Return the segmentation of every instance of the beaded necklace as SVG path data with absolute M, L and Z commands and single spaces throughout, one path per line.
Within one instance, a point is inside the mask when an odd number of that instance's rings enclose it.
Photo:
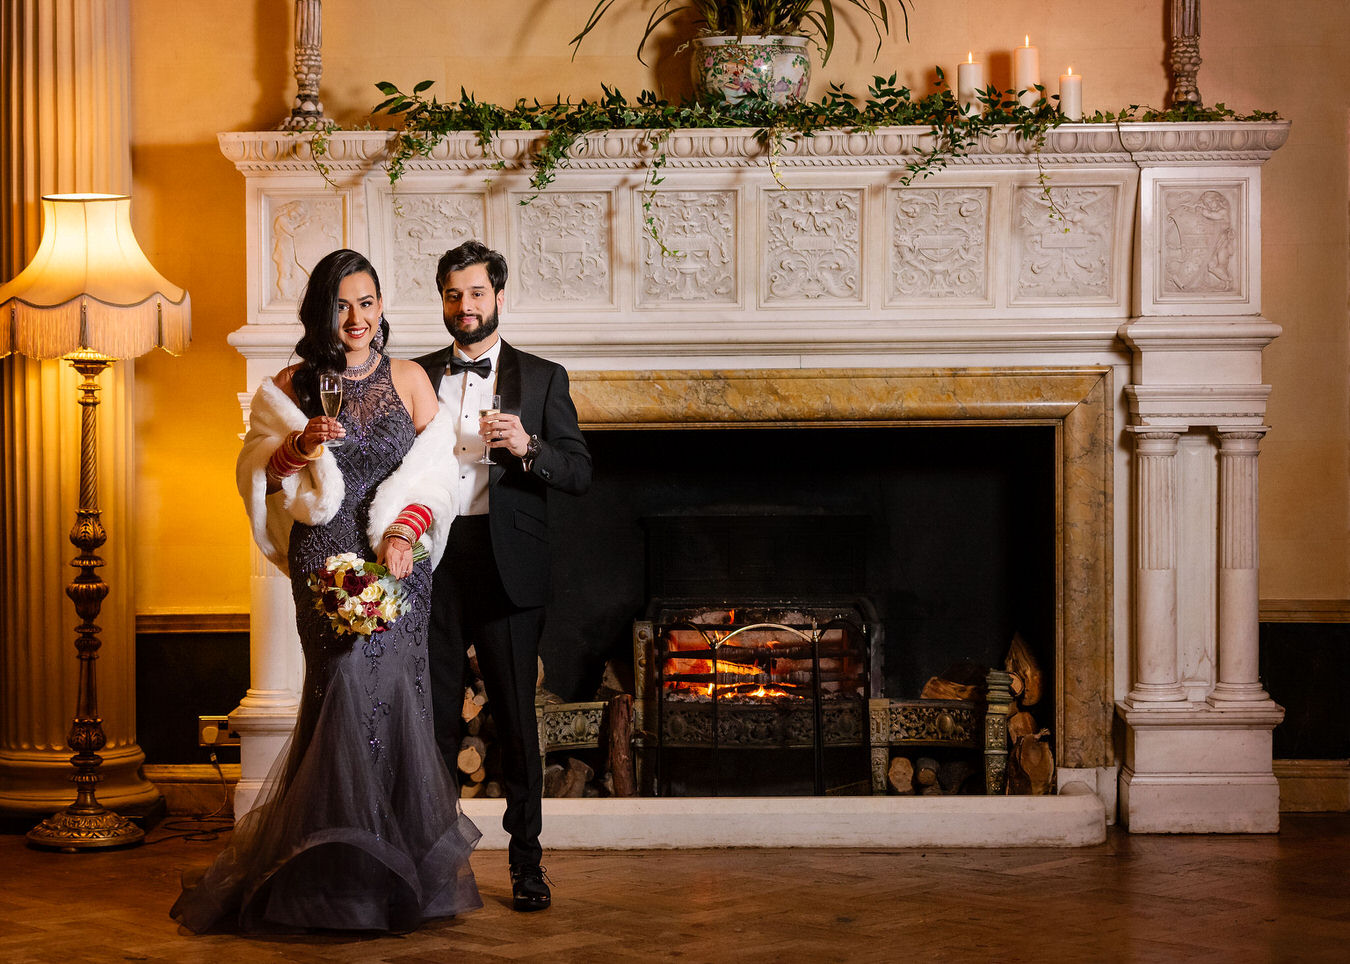
M 377 365 L 381 356 L 380 352 L 370 349 L 366 361 L 356 366 L 347 366 L 343 373 L 343 377 L 349 380 L 358 380 L 369 374 Z

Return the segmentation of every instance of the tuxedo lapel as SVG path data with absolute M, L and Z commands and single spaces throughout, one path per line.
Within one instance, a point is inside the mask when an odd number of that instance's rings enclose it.
M 501 398 L 503 412 L 520 415 L 522 398 L 522 380 L 520 364 L 517 351 L 503 340 L 498 358 L 497 391 Z
M 501 397 L 501 412 L 519 415 L 521 411 L 522 395 L 522 382 L 520 365 L 517 352 L 503 340 L 498 356 L 497 363 L 496 393 Z M 506 469 L 501 460 L 510 454 L 501 449 L 492 449 L 493 464 L 489 470 L 489 484 L 495 486 L 505 474 Z

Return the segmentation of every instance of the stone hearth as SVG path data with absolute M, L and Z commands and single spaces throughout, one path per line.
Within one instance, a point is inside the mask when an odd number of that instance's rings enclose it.
M 940 424 L 1052 425 L 1057 437 L 1055 723 L 1062 795 L 1051 799 L 967 798 L 788 801 L 796 840 L 822 845 L 1084 843 L 1099 839 L 1115 814 L 1135 832 L 1271 832 L 1279 826 L 1269 733 L 1282 716 L 1257 679 L 1257 448 L 1266 429 L 1260 351 L 1280 330 L 1260 314 L 1260 165 L 1288 136 L 1285 123 L 1066 125 L 1051 133 L 1040 159 L 1066 223 L 1051 220 L 1029 146 L 1011 134 L 993 138 L 921 185 L 901 186 L 899 173 L 929 135 L 915 128 L 821 135 L 787 146 L 779 162 L 790 191 L 778 189 L 750 131 L 676 131 L 653 212 L 674 260 L 642 232 L 643 140 L 635 131 L 590 136 L 549 190 L 531 203 L 518 163 L 534 133 L 503 135 L 498 172 L 470 134 L 450 138 L 393 188 L 377 165 L 387 134 L 333 134 L 327 166 L 338 187 L 328 188 L 308 157 L 307 138 L 274 133 L 222 133 L 221 149 L 247 178 L 249 321 L 230 340 L 248 360 L 247 390 L 284 365 L 299 334 L 294 312 L 309 264 L 342 244 L 368 252 L 381 274 L 395 352 L 411 356 L 444 343 L 432 273 L 439 253 L 470 236 L 505 251 L 512 267 L 502 331 L 510 342 L 566 363 L 585 429 Z M 253 683 L 231 720 L 244 739 L 240 810 L 248 806 L 294 719 L 300 671 L 288 585 L 257 556 L 252 607 Z M 765 800 L 716 801 L 728 838 L 709 839 L 678 815 L 706 813 L 708 801 L 595 800 L 547 802 L 545 846 L 686 846 L 761 843 L 751 827 Z M 465 802 L 493 841 L 493 800 Z

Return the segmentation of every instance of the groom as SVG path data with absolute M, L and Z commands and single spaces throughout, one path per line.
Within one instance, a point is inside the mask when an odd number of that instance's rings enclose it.
M 560 365 L 510 347 L 496 332 L 508 269 L 502 255 L 477 241 L 468 241 L 442 255 L 436 272 L 445 322 L 454 344 L 417 360 L 428 373 L 441 401 L 458 415 L 457 465 L 460 514 L 453 522 L 444 556 L 434 575 L 429 634 L 429 651 L 436 738 L 452 774 L 459 748 L 466 646 L 474 645 L 500 746 L 506 806 L 502 827 L 510 834 L 509 858 L 515 910 L 544 910 L 551 901 L 540 848 L 542 780 L 535 707 L 538 650 L 549 587 L 549 540 L 547 500 L 550 488 L 580 496 L 591 484 L 591 461 L 570 396 L 567 373 Z M 479 418 L 493 394 L 501 397 L 500 413 Z M 486 447 L 493 463 L 481 464 Z

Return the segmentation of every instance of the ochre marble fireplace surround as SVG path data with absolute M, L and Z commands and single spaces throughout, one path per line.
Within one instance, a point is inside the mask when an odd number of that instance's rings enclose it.
M 395 351 L 411 356 L 444 343 L 432 273 L 439 253 L 469 236 L 505 251 L 512 267 L 502 331 L 511 342 L 564 362 L 585 429 L 787 426 L 1050 425 L 1056 434 L 1055 731 L 1060 793 L 1052 797 L 715 798 L 545 801 L 545 847 L 773 846 L 785 837 L 817 846 L 991 846 L 1093 843 L 1116 818 L 1134 832 L 1270 832 L 1278 829 L 1278 791 L 1271 764 L 1271 731 L 1283 716 L 1257 679 L 1257 457 L 1269 388 L 1261 382 L 1260 351 L 1281 329 L 1260 315 L 1260 165 L 1288 136 L 1284 122 L 1265 123 L 1066 125 L 1052 132 L 1040 160 L 1071 229 L 1050 219 L 1037 183 L 1037 158 L 1011 134 L 990 138 L 936 177 L 905 187 L 898 174 L 928 135 L 918 127 L 820 135 L 787 146 L 779 163 L 790 190 L 775 185 L 751 131 L 682 131 L 669 136 L 666 178 L 651 207 L 665 240 L 685 257 L 668 258 L 641 229 L 645 143 L 635 131 L 592 135 L 550 189 L 532 202 L 518 163 L 535 133 L 507 133 L 497 145 L 502 171 L 468 133 L 442 144 L 392 188 L 377 163 L 389 135 L 371 132 L 332 135 L 328 186 L 309 160 L 307 137 L 270 132 L 220 134 L 221 150 L 246 177 L 249 320 L 230 340 L 248 361 L 243 407 L 259 379 L 285 365 L 299 333 L 294 314 L 309 264 L 343 244 L 367 252 L 380 270 Z M 294 720 L 301 670 L 288 584 L 255 553 L 250 687 L 231 719 L 244 740 L 237 812 L 247 809 Z M 490 847 L 504 846 L 498 800 L 465 801 Z

